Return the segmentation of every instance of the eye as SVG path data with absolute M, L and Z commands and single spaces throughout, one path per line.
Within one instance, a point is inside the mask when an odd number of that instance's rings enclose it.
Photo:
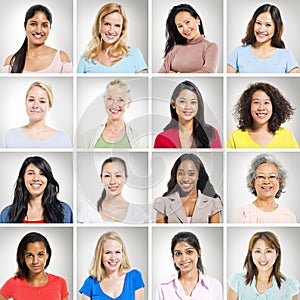
M 191 171 L 190 173 L 189 171 L 189 176 L 195 176 L 195 172 Z
M 188 250 L 185 252 L 189 255 L 190 255 L 194 252 L 192 250 Z
M 175 251 L 174 256 L 178 256 L 177 257 L 181 255 L 181 252 L 176 252 Z
M 192 102 L 191 100 L 191 105 L 196 105 L 197 103 L 196 99 L 195 101 L 194 99 Z
M 177 175 L 180 176 L 181 176 L 185 173 L 182 171 L 178 171 Z
M 42 26 L 44 28 L 48 28 L 49 27 L 48 23 L 43 23 Z

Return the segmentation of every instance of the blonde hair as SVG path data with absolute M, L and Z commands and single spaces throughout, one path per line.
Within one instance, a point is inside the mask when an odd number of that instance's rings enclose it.
M 130 88 L 127 82 L 121 79 L 113 79 L 106 85 L 104 94 L 104 98 L 106 97 L 108 92 L 110 88 L 114 86 L 118 86 L 125 89 L 127 94 L 128 99 L 131 99 L 130 90 Z
M 126 45 L 127 37 L 128 22 L 124 8 L 120 4 L 114 3 L 107 3 L 100 8 L 97 14 L 92 30 L 92 38 L 87 47 L 85 53 L 87 60 L 91 58 L 94 59 L 99 53 L 102 49 L 102 38 L 100 34 L 102 24 L 102 20 L 108 15 L 112 13 L 117 12 L 122 16 L 123 21 L 121 34 L 118 40 L 113 44 L 109 50 L 109 55 L 116 58 L 117 61 L 124 57 L 128 55 L 129 48 L 130 47 Z
M 97 279 L 99 282 L 105 277 L 106 273 L 105 268 L 102 261 L 103 251 L 104 247 L 104 243 L 109 240 L 113 240 L 117 241 L 121 244 L 122 248 L 122 261 L 120 265 L 119 272 L 122 273 L 131 268 L 128 258 L 125 245 L 123 241 L 119 235 L 115 232 L 113 231 L 109 231 L 101 235 L 97 243 L 94 254 L 89 271 L 90 276 Z
M 26 101 L 31 89 L 35 87 L 38 87 L 42 89 L 46 92 L 49 102 L 49 107 L 52 108 L 54 100 L 54 97 L 52 87 L 51 85 L 45 82 L 36 81 L 32 83 L 27 90 L 25 98 Z

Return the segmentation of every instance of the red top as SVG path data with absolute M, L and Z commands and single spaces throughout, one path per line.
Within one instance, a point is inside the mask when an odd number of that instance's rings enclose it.
M 177 128 L 172 128 L 164 131 L 157 135 L 156 140 L 155 138 L 154 148 L 182 148 L 181 145 L 178 128 L 176 127 Z M 212 141 L 210 141 L 210 148 L 222 148 L 222 146 L 219 134 L 217 130 L 213 127 L 213 130 L 215 134 L 215 139 Z
M 48 221 L 40 220 L 33 221 L 23 220 L 23 223 L 28 224 L 39 224 L 48 223 Z
M 66 280 L 60 277 L 48 273 L 48 281 L 45 285 L 41 286 L 32 286 L 27 283 L 26 279 L 22 279 L 15 277 L 9 279 L 3 286 L 0 290 L 0 292 L 6 299 L 12 298 L 15 300 L 22 300 L 26 299 L 35 300 L 47 299 L 56 300 L 61 300 L 66 298 L 70 294 L 68 293 Z

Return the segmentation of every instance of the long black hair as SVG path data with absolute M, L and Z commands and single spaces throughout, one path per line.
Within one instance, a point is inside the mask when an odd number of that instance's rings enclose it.
M 22 73 L 25 65 L 26 55 L 28 47 L 28 40 L 27 35 L 21 47 L 12 57 L 10 62 L 11 68 L 12 68 L 11 73 Z M 49 22 L 51 28 L 52 22 L 52 15 L 49 9 L 42 5 L 38 4 L 30 7 L 26 13 L 24 23 L 24 28 L 26 28 L 27 23 L 29 19 L 30 19 L 34 16 L 36 12 L 40 12 L 44 13 Z
M 203 163 L 197 155 L 192 153 L 184 153 L 176 160 L 171 170 L 170 180 L 169 181 L 167 185 L 168 190 L 162 195 L 165 196 L 175 192 L 180 192 L 180 188 L 178 184 L 177 183 L 177 178 L 176 180 L 178 168 L 181 163 L 186 160 L 190 160 L 193 161 L 197 169 L 198 173 L 197 190 L 200 190 L 204 195 L 215 198 L 220 198 L 220 197 L 216 192 L 212 184 L 206 171 Z
M 63 207 L 61 203 L 57 198 L 59 191 L 59 185 L 53 176 L 51 168 L 48 162 L 44 158 L 37 156 L 33 156 L 25 159 L 21 167 L 15 186 L 13 203 L 9 210 L 9 223 L 22 223 L 27 214 L 28 207 L 28 203 L 30 198 L 30 194 L 25 186 L 24 177 L 25 172 L 28 165 L 32 164 L 42 171 L 43 175 L 47 178 L 47 185 L 42 196 L 42 205 L 44 209 L 43 214 L 43 220 L 52 223 L 63 223 L 64 216 L 63 211 Z
M 126 163 L 122 158 L 118 157 L 108 157 L 103 163 L 101 167 L 101 172 L 100 176 L 102 179 L 103 173 L 103 169 L 106 164 L 111 163 L 118 162 L 122 164 L 124 168 L 125 175 L 126 179 L 128 177 L 128 173 Z M 106 196 L 106 191 L 104 187 L 100 198 L 97 202 L 97 211 L 102 210 L 102 204 Z
M 168 52 L 172 50 L 172 48 L 176 45 L 182 45 L 187 44 L 187 39 L 182 36 L 179 32 L 175 23 L 175 16 L 180 12 L 185 11 L 190 13 L 192 17 L 196 18 L 198 17 L 200 21 L 199 28 L 200 34 L 204 36 L 204 31 L 203 24 L 200 17 L 193 7 L 191 5 L 187 4 L 181 4 L 175 6 L 171 9 L 167 18 L 165 34 L 167 39 L 165 47 L 164 58 L 168 53 Z
M 204 104 L 202 96 L 199 90 L 195 84 L 190 81 L 186 80 L 178 84 L 174 90 L 171 98 L 176 104 L 176 100 L 182 90 L 188 90 L 192 92 L 196 95 L 198 103 L 198 110 L 196 115 L 193 119 L 193 139 L 192 148 L 210 148 L 210 144 L 216 137 L 213 127 L 205 122 L 204 111 Z M 170 123 L 163 129 L 166 130 L 173 128 L 178 128 L 178 115 L 174 106 L 170 102 L 170 107 L 171 119 Z
M 45 265 L 45 269 L 46 269 L 50 262 L 51 257 L 51 253 L 52 253 L 50 245 L 47 239 L 42 234 L 35 232 L 30 232 L 23 237 L 18 246 L 16 258 L 17 258 L 18 269 L 15 275 L 18 278 L 27 278 L 29 274 L 29 270 L 26 264 L 25 259 L 25 254 L 27 246 L 28 243 L 43 242 L 46 249 L 46 253 L 48 254 L 48 258 Z

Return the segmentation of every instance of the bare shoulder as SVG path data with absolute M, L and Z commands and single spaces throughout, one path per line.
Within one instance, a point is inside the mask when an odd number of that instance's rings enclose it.
M 9 65 L 11 60 L 13 56 L 13 54 L 12 54 L 10 55 L 6 58 L 6 59 L 4 63 L 4 66 Z
M 65 51 L 60 50 L 60 57 L 62 62 L 71 62 L 70 58 L 69 57 Z

